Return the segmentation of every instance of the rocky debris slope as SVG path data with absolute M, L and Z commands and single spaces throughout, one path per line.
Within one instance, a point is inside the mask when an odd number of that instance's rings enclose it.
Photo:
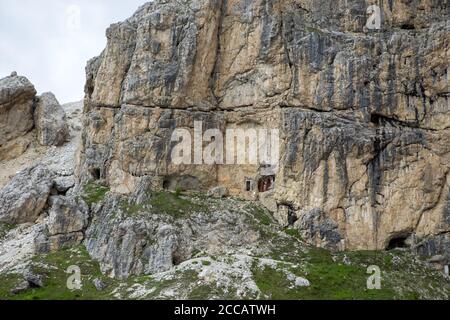
M 86 121 L 77 168 L 79 182 L 97 181 L 122 194 L 135 194 L 147 189 L 161 189 L 204 192 L 217 187 L 228 189 L 225 194 L 263 201 L 282 223 L 294 226 L 309 243 L 337 250 L 384 249 L 400 246 L 412 246 L 416 251 L 432 254 L 449 253 L 450 207 L 450 109 L 448 105 L 449 3 L 428 0 L 369 2 L 381 6 L 382 24 L 380 31 L 366 29 L 368 2 L 363 0 L 341 1 L 266 0 L 246 1 L 191 0 L 187 1 L 154 1 L 143 6 L 128 20 L 112 25 L 107 32 L 108 43 L 101 55 L 91 60 L 87 67 L 85 110 Z M 262 166 L 192 165 L 174 165 L 170 158 L 175 145 L 171 140 L 175 128 L 194 132 L 194 121 L 203 121 L 203 129 L 280 129 L 280 166 L 268 177 Z M 274 189 L 266 193 L 258 187 L 267 178 L 275 181 Z
M 63 106 L 67 114 L 67 125 L 60 121 L 61 128 L 67 127 L 66 143 L 60 146 L 51 146 L 31 145 L 25 153 L 14 159 L 0 162 L 0 229 L 4 228 L 8 231 L 0 238 L 0 272 L 16 268 L 25 268 L 28 262 L 35 254 L 53 251 L 81 243 L 84 237 L 81 232 L 88 226 L 89 208 L 75 195 L 71 193 L 75 185 L 74 168 L 74 159 L 81 133 L 81 117 L 82 103 L 72 103 Z M 58 118 L 62 120 L 66 116 L 56 109 L 56 113 L 49 117 L 53 119 Z M 48 98 L 55 108 L 56 99 L 50 94 L 43 94 Z M 48 137 L 62 137 L 56 131 L 53 135 L 50 131 Z M 45 125 L 46 129 L 59 127 Z

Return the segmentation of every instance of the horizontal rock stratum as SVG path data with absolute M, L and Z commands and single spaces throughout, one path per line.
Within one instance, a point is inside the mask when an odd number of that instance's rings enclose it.
M 112 25 L 107 32 L 107 49 L 88 63 L 85 105 L 85 126 L 78 161 L 77 175 L 80 182 L 98 180 L 110 186 L 113 193 L 140 194 L 147 190 L 176 189 L 205 192 L 215 188 L 228 189 L 223 193 L 248 199 L 260 199 L 282 224 L 295 226 L 304 238 L 315 245 L 337 249 L 380 249 L 408 244 L 429 254 L 450 251 L 450 111 L 448 103 L 449 5 L 446 1 L 418 0 L 367 1 L 289 0 L 194 0 L 190 1 L 156 1 L 143 5 L 129 20 Z M 259 184 L 268 177 L 260 166 L 198 165 L 174 165 L 170 157 L 173 146 L 171 135 L 178 128 L 193 130 L 195 121 L 202 121 L 204 128 L 280 129 L 280 166 L 269 178 L 276 183 L 270 191 L 260 190 Z M 367 8 L 370 4 L 380 4 L 383 18 L 380 30 L 366 30 Z

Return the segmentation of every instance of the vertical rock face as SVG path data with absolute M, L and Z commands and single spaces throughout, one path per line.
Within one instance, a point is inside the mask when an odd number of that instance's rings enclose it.
M 63 109 L 57 100 L 53 93 L 47 92 L 38 97 L 34 113 L 34 117 L 37 133 L 38 141 L 41 145 L 48 146 L 58 146 L 66 142 L 69 134 L 69 130 L 65 113 Z
M 140 192 L 144 189 L 181 188 L 186 190 L 205 191 L 215 187 L 227 188 L 230 194 L 252 199 L 261 197 L 282 223 L 296 227 L 307 240 L 317 245 L 339 249 L 384 249 L 399 243 L 412 243 L 428 253 L 436 242 L 435 251 L 446 250 L 445 240 L 450 230 L 449 208 L 450 190 L 450 109 L 448 104 L 449 2 L 422 0 L 363 1 L 255 0 L 193 0 L 189 1 L 154 1 L 143 6 L 127 21 L 113 25 L 107 31 L 108 44 L 103 53 L 88 63 L 85 105 L 85 126 L 78 164 L 78 178 L 82 181 L 101 180 L 111 186 L 112 191 L 125 194 Z M 280 163 L 274 175 L 274 189 L 259 195 L 259 179 L 266 178 L 262 167 L 253 165 L 175 165 L 170 157 L 175 144 L 170 140 L 175 129 L 193 130 L 196 121 L 202 121 L 204 129 L 280 129 Z M 381 30 L 366 30 L 367 6 L 379 4 L 382 17 Z

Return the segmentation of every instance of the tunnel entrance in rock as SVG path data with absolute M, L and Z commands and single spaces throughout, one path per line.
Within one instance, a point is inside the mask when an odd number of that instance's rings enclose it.
M 163 189 L 165 190 L 169 190 L 171 185 L 171 184 L 170 180 L 165 179 L 163 182 Z
M 400 248 L 405 248 L 409 247 L 409 243 L 408 245 L 407 240 L 408 239 L 410 235 L 402 235 L 394 237 L 390 240 L 388 246 L 387 245 L 387 250 L 392 250 Z
M 269 175 L 271 176 L 264 176 L 259 179 L 258 184 L 258 191 L 261 193 L 266 192 L 273 189 L 274 188 L 275 180 L 275 176 L 273 175 Z
M 101 176 L 101 170 L 98 168 L 94 168 L 90 170 L 91 177 L 95 180 L 100 180 Z
M 375 114 L 372 114 L 371 117 L 370 122 L 377 126 L 381 126 L 382 124 L 383 117 L 379 115 Z

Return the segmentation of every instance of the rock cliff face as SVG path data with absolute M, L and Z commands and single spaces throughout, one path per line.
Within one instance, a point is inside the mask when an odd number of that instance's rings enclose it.
M 229 189 L 224 193 L 249 199 L 260 199 L 282 224 L 294 226 L 307 241 L 316 245 L 337 249 L 379 249 L 407 245 L 429 253 L 450 252 L 450 109 L 448 104 L 449 6 L 447 2 L 429 0 L 353 1 L 263 0 L 193 0 L 189 1 L 154 1 L 143 6 L 128 20 L 111 26 L 107 31 L 108 45 L 100 56 L 88 63 L 85 105 L 85 126 L 78 161 L 77 175 L 81 183 L 95 180 L 110 186 L 114 193 L 139 194 L 147 190 L 180 189 L 187 191 L 205 191 L 219 187 Z M 195 121 L 202 121 L 204 130 L 216 128 L 224 132 L 227 128 L 280 129 L 280 164 L 270 178 L 276 181 L 272 190 L 262 192 L 258 186 L 266 177 L 260 165 L 174 165 L 170 155 L 175 144 L 171 140 L 174 130 L 181 128 L 193 131 Z M 365 29 L 367 7 L 373 4 L 380 5 L 382 16 L 381 30 Z

